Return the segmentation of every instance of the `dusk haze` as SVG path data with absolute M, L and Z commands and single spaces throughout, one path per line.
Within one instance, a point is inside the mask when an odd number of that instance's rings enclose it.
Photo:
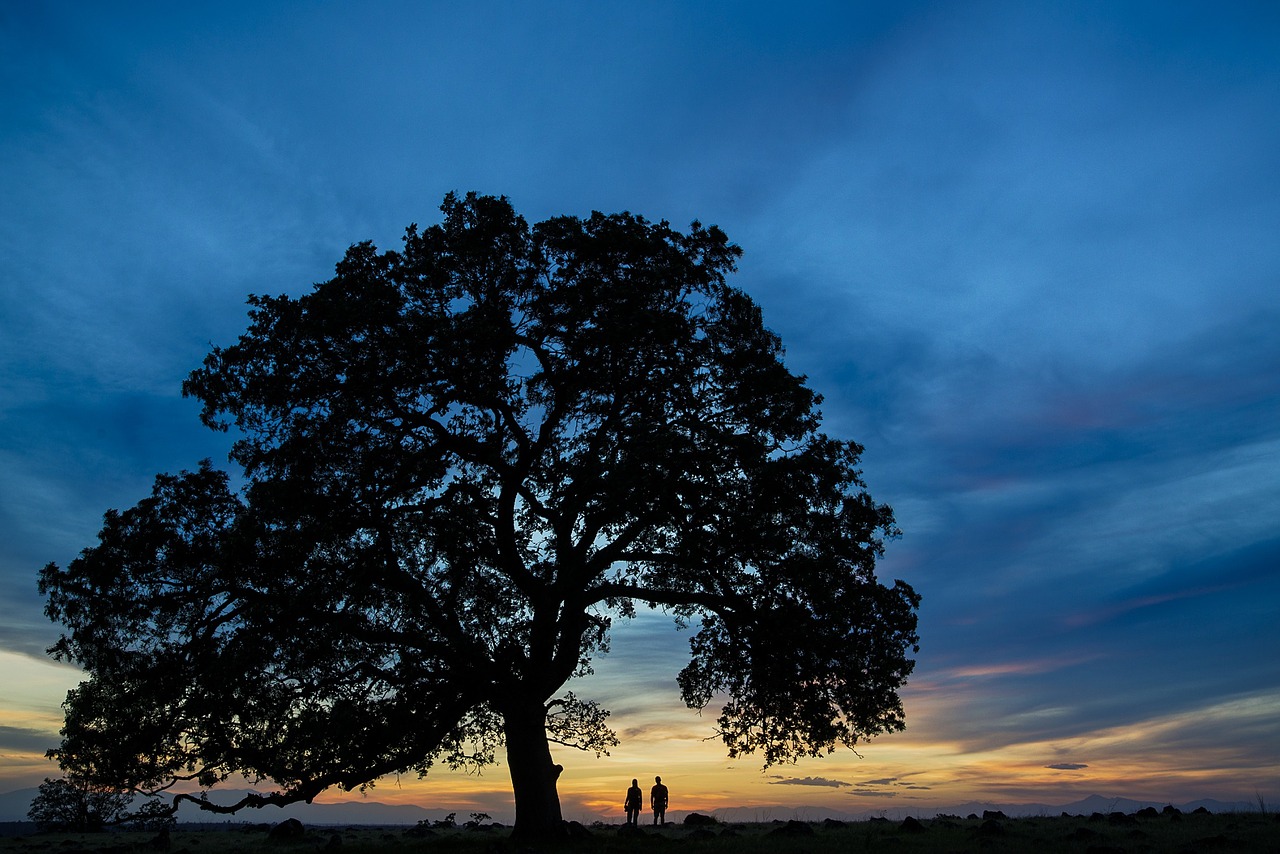
M 888 2 L 10 4 L 0 11 L 0 821 L 18 821 L 6 793 L 25 793 L 64 772 L 45 755 L 60 745 L 66 696 L 87 674 L 48 653 L 75 618 L 76 567 L 91 569 L 104 519 L 151 496 L 157 474 L 178 491 L 258 489 L 240 462 L 295 472 L 313 447 L 280 457 L 271 377 L 290 377 L 320 411 L 347 412 L 301 353 L 319 352 L 375 403 L 431 347 L 451 358 L 461 383 L 505 363 L 516 391 L 502 434 L 522 450 L 555 413 L 552 363 L 579 347 L 600 389 L 588 389 L 551 467 L 510 512 L 525 519 L 526 553 L 562 555 L 559 497 L 580 496 L 583 537 L 575 552 L 603 556 L 585 626 L 613 608 L 608 640 L 590 641 L 562 714 L 583 716 L 551 758 L 564 820 L 622 824 L 632 782 L 642 787 L 641 826 L 659 776 L 668 822 L 695 811 L 736 821 L 935 813 L 983 806 L 1107 810 L 1110 803 L 1273 807 L 1280 801 L 1280 8 L 1271 3 Z M 491 365 L 482 338 L 500 327 L 409 327 L 377 338 L 356 288 L 472 271 L 466 234 L 501 234 L 514 269 L 539 271 L 536 288 L 502 295 L 513 340 L 522 343 Z M 418 774 L 411 753 L 431 732 L 386 732 L 408 758 L 364 793 L 331 787 L 314 799 L 486 816 L 508 824 L 518 816 L 505 746 L 492 764 Z M 731 685 L 778 663 L 798 684 L 827 685 L 849 728 L 785 747 L 738 730 L 737 742 L 716 732 Z M 491 520 L 466 452 L 443 458 L 423 496 L 479 514 L 418 528 L 444 568 L 474 558 Z M 612 394 L 638 418 L 610 463 L 591 464 L 590 407 Z M 629 251 L 618 281 L 654 276 L 652 303 L 601 293 L 581 303 L 606 253 Z M 489 285 L 439 291 L 439 317 L 485 306 Z M 264 661 L 294 643 L 302 657 L 325 635 L 264 641 Z M 423 390 L 424 417 L 474 417 Z M 360 586 L 368 571 L 356 549 L 333 582 Z M 410 456 L 372 477 L 370 496 L 417 465 Z M 275 788 L 233 775 L 224 801 Z M 478 708 L 498 709 L 518 688 L 473 692 Z M 869 645 L 837 652 L 829 640 L 853 625 Z M 254 493 L 286 526 L 293 497 Z M 503 600 L 484 605 L 507 622 L 537 609 Z M 424 720 L 371 699 L 367 719 Z M 592 345 L 567 318 L 580 311 L 605 337 Z M 734 663 L 742 616 L 755 658 Z M 314 435 L 328 452 L 343 446 L 342 425 Z M 233 820 L 278 821 L 280 809 L 243 810 Z M 735 434 L 761 439 L 761 457 L 733 445 Z M 653 347 L 630 366 L 605 360 Z M 279 616 L 264 617 L 262 638 L 275 638 Z M 298 306 L 316 316 L 284 330 Z

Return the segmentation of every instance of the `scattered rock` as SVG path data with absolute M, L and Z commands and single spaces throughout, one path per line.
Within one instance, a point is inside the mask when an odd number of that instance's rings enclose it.
M 913 817 L 908 816 L 903 821 L 899 827 L 899 832 L 919 833 L 927 830 L 920 821 Z
M 984 810 L 982 817 L 983 820 L 992 820 L 1007 821 L 1008 817 L 1001 811 Z
M 1182 814 L 1181 810 L 1171 805 L 1166 805 L 1161 812 L 1165 815 L 1173 817 L 1173 816 L 1180 817 Z
M 800 837 L 815 835 L 815 831 L 808 823 L 796 820 L 790 820 L 768 832 L 770 836 Z
M 170 828 L 166 826 L 161 828 L 158 834 L 146 843 L 147 848 L 154 851 L 168 852 L 171 847 Z
M 1137 818 L 1143 819 L 1152 818 L 1158 818 L 1161 814 L 1153 807 L 1146 807 L 1141 809 L 1135 814 Z
M 966 816 L 966 820 L 978 820 L 979 818 L 975 813 L 971 813 Z
M 1084 842 L 1100 838 L 1101 834 L 1089 828 L 1081 827 L 1076 829 L 1071 833 L 1066 835 L 1065 839 L 1072 841 Z
M 567 837 L 574 839 L 584 839 L 593 837 L 590 831 L 578 821 L 565 821 L 564 827 Z
M 1202 815 L 1210 815 L 1212 814 L 1205 806 L 1201 806 L 1193 810 L 1191 814 Z
M 694 812 L 688 814 L 683 821 L 684 825 L 697 826 L 706 826 L 715 825 L 719 823 L 717 819 L 712 816 L 710 816 Z
M 617 834 L 620 837 L 629 838 L 642 837 L 646 835 L 638 825 L 628 823 L 619 827 Z
M 274 826 L 268 834 L 270 840 L 282 841 L 297 840 L 302 839 L 305 834 L 305 829 L 301 821 L 295 818 L 289 818 Z
M 698 826 L 688 833 L 685 838 L 691 840 L 704 840 L 716 838 L 716 834 L 711 830 L 704 826 Z
M 993 837 L 1005 835 L 1005 828 L 996 819 L 987 819 L 976 829 L 975 833 L 980 837 Z
M 830 818 L 826 818 L 822 823 L 824 828 L 831 829 L 842 828 L 846 826 L 846 822 Z
M 1138 820 L 1134 817 L 1121 812 L 1113 812 L 1108 815 L 1107 820 L 1109 824 L 1116 826 L 1123 826 L 1136 825 Z

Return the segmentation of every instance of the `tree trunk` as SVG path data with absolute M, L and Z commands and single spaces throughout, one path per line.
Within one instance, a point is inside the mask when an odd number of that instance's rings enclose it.
M 524 839 L 558 837 L 565 835 L 556 782 L 563 768 L 553 762 L 546 733 L 546 707 L 541 700 L 521 698 L 504 705 L 503 714 L 508 763 L 512 780 L 516 814 L 513 836 Z

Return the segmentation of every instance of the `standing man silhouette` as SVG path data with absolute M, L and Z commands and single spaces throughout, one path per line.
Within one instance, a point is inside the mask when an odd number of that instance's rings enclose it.
M 630 788 L 627 789 L 624 805 L 626 812 L 628 825 L 638 825 L 638 815 L 642 805 L 642 792 L 638 784 L 638 780 L 633 778 Z
M 654 815 L 654 825 L 665 825 L 665 812 L 668 805 L 669 792 L 666 786 L 662 784 L 660 776 L 655 776 L 655 784 L 651 790 L 650 800 Z

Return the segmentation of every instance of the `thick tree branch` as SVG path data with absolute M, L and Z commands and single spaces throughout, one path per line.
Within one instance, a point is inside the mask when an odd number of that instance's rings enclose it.
M 695 606 L 722 615 L 730 615 L 744 610 L 751 602 L 746 596 L 715 593 L 703 590 L 678 590 L 612 582 L 606 582 L 592 587 L 585 591 L 582 601 L 591 604 L 603 603 L 609 600 L 626 598 L 670 607 Z

